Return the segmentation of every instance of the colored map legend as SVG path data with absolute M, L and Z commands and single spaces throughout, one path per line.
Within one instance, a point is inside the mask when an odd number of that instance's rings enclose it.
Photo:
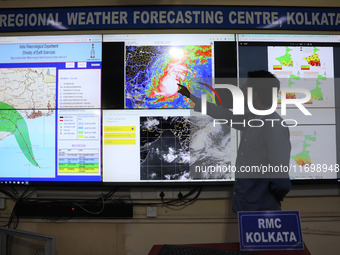
M 78 119 L 78 139 L 99 139 L 99 133 L 98 120 L 98 116 L 79 116 Z
M 59 167 L 58 173 L 73 173 L 77 174 L 82 173 L 99 173 L 99 167 L 100 151 L 91 149 L 92 150 L 74 149 L 59 149 L 59 154 L 58 169 Z
M 59 126 L 58 130 L 59 134 L 59 139 L 63 140 L 64 139 L 99 139 L 99 130 L 98 123 L 99 121 L 98 116 L 88 115 L 70 115 L 67 114 L 63 115 L 59 115 L 58 119 Z

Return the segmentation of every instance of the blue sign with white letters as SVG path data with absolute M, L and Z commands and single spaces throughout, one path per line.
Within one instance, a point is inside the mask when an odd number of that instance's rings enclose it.
M 136 6 L 123 7 L 119 6 L 117 7 L 93 7 L 59 8 L 19 9 L 4 9 L 0 10 L 0 31 L 9 31 L 73 30 L 96 29 L 164 29 L 168 28 L 175 29 L 273 29 L 306 30 L 327 30 L 340 31 L 340 8 L 310 8 L 288 7 L 271 7 L 263 6 L 259 7 L 229 6 Z
M 240 240 L 240 246 L 241 250 L 273 250 L 296 249 L 304 249 L 302 238 L 299 211 L 261 211 L 259 212 L 238 212 Z

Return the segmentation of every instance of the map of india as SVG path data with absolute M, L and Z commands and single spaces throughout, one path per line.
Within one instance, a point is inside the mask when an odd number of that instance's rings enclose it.
M 298 165 L 302 166 L 306 165 L 310 165 L 311 163 L 311 159 L 309 154 L 310 152 L 310 151 L 306 149 L 311 146 L 308 142 L 315 142 L 317 138 L 309 135 L 305 135 L 305 139 L 303 143 L 303 150 L 301 153 L 291 156 L 291 158 L 295 160 Z
M 42 109 L 48 109 L 53 110 L 56 106 L 56 68 L 0 68 L 0 101 L 8 104 L 17 109 L 29 109 L 32 111 L 27 112 L 25 117 L 30 117 L 33 111 L 34 117 L 41 116 L 42 112 L 35 112 L 35 110 Z M 51 112 L 47 112 L 43 114 L 51 114 Z
M 34 157 L 31 143 L 29 135 L 28 128 L 24 119 L 21 114 L 12 107 L 6 103 L 0 102 L 0 139 L 4 138 L 5 136 L 13 134 L 14 135 L 19 146 L 22 152 L 30 163 L 38 168 L 39 166 Z

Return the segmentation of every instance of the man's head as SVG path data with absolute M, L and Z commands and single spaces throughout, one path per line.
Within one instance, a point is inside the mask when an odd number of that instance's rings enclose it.
M 253 93 L 254 107 L 259 104 L 265 108 L 270 107 L 271 107 L 272 103 L 272 89 L 276 87 L 278 92 L 280 89 L 280 83 L 278 79 L 271 73 L 267 71 L 263 70 L 258 70 L 260 71 L 256 71 L 248 72 L 248 78 L 243 88 L 244 93 L 248 87 L 252 87 L 253 89 Z

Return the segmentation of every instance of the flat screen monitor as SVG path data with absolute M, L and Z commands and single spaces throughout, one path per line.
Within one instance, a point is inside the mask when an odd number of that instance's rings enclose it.
M 178 88 L 177 84 L 181 84 L 189 88 L 196 95 L 206 94 L 214 100 L 215 96 L 211 89 L 214 85 L 216 79 L 224 78 L 236 84 L 237 70 L 237 59 L 235 35 L 226 34 L 114 34 L 103 36 L 103 93 L 103 108 L 108 109 L 188 109 L 192 107 L 192 102 L 177 93 Z
M 308 117 L 294 105 L 288 105 L 287 114 L 281 116 L 294 122 L 296 127 L 290 127 L 290 137 L 292 146 L 290 163 L 291 167 L 290 175 L 291 179 L 313 180 L 328 179 L 339 180 L 339 152 L 338 148 L 340 134 L 336 127 L 339 123 L 339 103 L 336 99 L 340 96 L 339 86 L 340 70 L 340 35 L 262 34 L 238 34 L 239 80 L 241 87 L 245 80 L 249 71 L 266 70 L 274 74 L 280 81 L 280 87 L 293 90 L 286 94 L 286 99 L 299 99 L 306 95 L 293 92 L 295 88 L 303 88 L 310 92 L 311 98 L 303 106 L 312 114 Z M 278 112 L 281 113 L 281 89 L 278 98 Z
M 213 126 L 212 118 L 205 115 L 193 115 L 189 109 L 137 109 L 133 110 L 103 110 L 103 183 L 133 183 L 137 184 L 170 183 L 196 182 L 201 183 L 231 181 L 235 178 L 230 168 L 235 164 L 236 148 L 236 132 L 232 130 L 226 125 Z
M 228 169 L 234 162 L 236 154 L 236 132 L 227 127 L 212 128 L 212 121 L 209 117 L 203 118 L 192 115 L 193 102 L 178 93 L 178 84 L 186 86 L 194 94 L 200 98 L 204 93 L 210 102 L 221 104 L 216 96 L 215 84 L 221 82 L 228 82 L 236 85 L 237 79 L 237 55 L 235 35 L 231 34 L 103 34 L 102 100 L 103 118 L 102 122 L 103 142 L 103 183 L 124 183 L 145 184 L 184 183 L 188 182 L 209 183 L 233 180 L 234 176 Z M 225 170 L 218 171 L 207 170 L 209 166 L 216 167 L 217 165 Z M 219 97 L 223 100 L 224 94 L 219 92 Z
M 0 176 L 0 184 L 60 183 L 101 182 L 101 133 L 100 129 L 101 113 L 100 109 L 101 101 L 101 63 L 102 35 L 68 35 L 66 36 L 26 36 L 0 37 L 0 49 L 2 53 L 0 57 L 0 156 L 1 161 Z
M 242 86 L 249 71 L 268 70 L 280 80 L 281 88 L 305 88 L 311 93 L 311 99 L 304 105 L 312 116 L 305 116 L 297 107 L 288 107 L 286 115 L 282 117 L 296 122 L 296 127 L 290 127 L 290 137 L 292 146 L 290 164 L 291 170 L 290 175 L 293 180 L 339 180 L 339 147 L 340 141 L 339 126 L 340 89 L 340 35 L 219 34 L 112 34 L 107 35 L 25 36 L 0 37 L 0 104 L 0 184 L 49 184 L 113 183 L 117 184 L 136 183 L 220 183 L 235 179 L 229 167 L 234 165 L 237 152 L 237 141 L 241 133 L 222 125 L 211 128 L 213 122 L 206 116 L 193 114 L 191 101 L 177 93 L 177 84 L 186 85 L 198 98 L 205 94 L 208 101 L 219 104 L 215 92 L 217 83 Z M 232 97 L 224 89 L 218 92 L 224 107 L 232 107 Z M 281 113 L 281 94 L 279 90 L 277 111 Z M 301 95 L 297 93 L 290 93 L 285 96 L 298 99 Z

